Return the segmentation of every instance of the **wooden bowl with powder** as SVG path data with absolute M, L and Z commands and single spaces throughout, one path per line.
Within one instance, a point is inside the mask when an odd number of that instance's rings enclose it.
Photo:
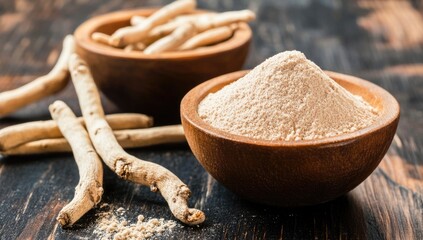
M 191 89 L 197 85 L 211 78 L 227 73 L 240 70 L 243 65 L 248 53 L 252 32 L 247 23 L 239 23 L 239 27 L 229 39 L 217 44 L 197 49 L 178 52 L 167 52 L 155 54 L 146 54 L 142 52 L 127 52 L 94 41 L 90 36 L 95 32 L 111 34 L 117 29 L 128 26 L 131 16 L 149 16 L 158 9 L 138 9 L 115 12 L 94 17 L 81 24 L 76 30 L 74 35 L 77 45 L 77 52 L 89 65 L 97 85 L 106 96 L 122 110 L 134 112 L 139 112 L 153 116 L 158 124 L 174 123 L 179 122 L 179 104 L 183 96 Z M 204 10 L 196 10 L 192 13 L 204 13 Z
M 399 119 L 399 106 L 395 98 L 383 89 L 372 83 L 352 76 L 330 72 L 325 72 L 335 81 L 354 95 L 360 96 L 378 111 L 379 115 L 371 125 L 357 131 L 320 139 L 294 141 L 276 140 L 278 141 L 263 140 L 232 134 L 213 127 L 202 119 L 198 112 L 198 106 L 208 94 L 216 92 L 225 86 L 244 76 L 248 71 L 241 71 L 224 75 L 205 82 L 191 90 L 183 99 L 181 105 L 181 117 L 187 140 L 195 156 L 206 170 L 219 182 L 237 194 L 252 201 L 279 206 L 299 206 L 319 204 L 336 198 L 348 192 L 360 184 L 372 173 L 386 153 L 395 134 Z

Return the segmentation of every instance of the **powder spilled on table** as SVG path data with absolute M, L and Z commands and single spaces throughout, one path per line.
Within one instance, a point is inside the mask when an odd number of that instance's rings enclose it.
M 293 141 L 319 139 L 356 131 L 370 125 L 378 116 L 377 111 L 360 97 L 349 92 L 333 80 L 315 64 L 306 58 L 303 53 L 296 51 L 288 51 L 276 55 L 268 59 L 243 77 L 218 91 L 210 94 L 199 104 L 198 111 L 200 117 L 215 128 L 234 134 L 264 140 L 278 140 Z
M 168 235 L 177 225 L 176 221 L 153 218 L 148 220 L 147 221 L 143 215 L 138 215 L 136 222 L 133 223 L 125 217 L 126 210 L 121 207 L 116 209 L 116 208 L 108 204 L 102 204 L 100 207 L 101 212 L 96 214 L 97 218 L 94 232 L 100 240 L 118 240 L 147 239 L 159 236 L 164 237 Z

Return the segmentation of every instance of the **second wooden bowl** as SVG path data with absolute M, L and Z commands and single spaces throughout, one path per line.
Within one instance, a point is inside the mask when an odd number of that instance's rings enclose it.
M 319 140 L 301 141 L 272 141 L 258 140 L 230 134 L 214 128 L 200 118 L 197 112 L 198 105 L 209 93 L 214 92 L 245 75 L 247 71 L 241 71 L 217 77 L 198 86 L 190 91 L 183 99 L 181 105 L 181 118 L 188 143 L 196 157 L 202 165 L 212 176 L 229 189 L 247 199 L 254 201 L 272 205 L 285 206 L 298 206 L 318 204 L 331 200 L 353 189 L 368 177 L 378 165 L 388 149 L 395 133 L 399 119 L 399 106 L 395 98 L 383 89 L 367 81 L 354 77 L 337 73 L 327 72 L 332 79 L 354 94 L 362 97 L 380 111 L 380 115 L 372 125 L 355 132 Z
M 155 118 L 155 123 L 175 123 L 180 121 L 179 114 L 179 105 L 182 98 L 190 89 L 208 79 L 241 69 L 246 59 L 252 34 L 251 30 L 247 24 L 240 24 L 239 28 L 230 39 L 215 45 L 195 50 L 147 55 L 140 52 L 127 52 L 97 43 L 91 39 L 92 32 L 99 32 L 111 34 L 117 29 L 129 25 L 130 17 L 134 15 L 147 16 L 153 13 L 157 9 L 139 9 L 110 13 L 92 18 L 80 25 L 74 33 L 77 45 L 77 52 L 89 65 L 97 85 L 104 94 L 124 111 L 139 112 L 151 115 Z M 195 12 L 205 12 L 199 10 Z

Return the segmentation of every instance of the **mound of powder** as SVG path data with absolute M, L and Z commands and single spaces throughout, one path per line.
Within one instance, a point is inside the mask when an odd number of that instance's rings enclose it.
M 131 223 L 125 216 L 126 210 L 123 208 L 116 208 L 108 204 L 102 204 L 100 207 L 101 212 L 97 213 L 96 229 L 94 231 L 98 239 L 105 240 L 134 240 L 154 238 L 159 236 L 168 238 L 171 231 L 177 225 L 175 221 L 153 218 L 146 221 L 144 215 L 138 215 L 136 222 Z
M 198 111 L 200 117 L 214 127 L 233 134 L 245 136 L 257 139 L 270 140 L 283 140 L 290 141 L 318 139 L 355 131 L 370 125 L 378 115 L 377 111 L 360 97 L 353 95 L 334 81 L 315 64 L 306 58 L 303 53 L 296 51 L 287 51 L 278 54 L 268 59 L 259 65 L 242 78 L 226 86 L 215 93 L 211 93 L 199 104 Z

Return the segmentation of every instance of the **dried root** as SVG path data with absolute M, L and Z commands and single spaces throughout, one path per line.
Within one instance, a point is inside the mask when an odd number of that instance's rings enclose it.
M 63 89 L 68 82 L 68 65 L 67 65 L 69 57 L 74 51 L 75 45 L 73 36 L 69 35 L 64 39 L 62 52 L 55 66 L 47 75 L 39 77 L 31 82 L 16 89 L 7 91 L 0 93 L 0 115 L 3 116 L 11 113 L 23 107 L 39 100 L 47 96 L 55 93 Z
M 179 50 L 189 50 L 208 45 L 217 43 L 225 40 L 231 37 L 233 33 L 233 31 L 231 27 L 227 26 L 223 26 L 205 31 L 193 37 L 186 41 L 183 45 L 179 47 Z
M 63 137 L 55 121 L 51 120 L 46 121 L 38 121 L 19 124 L 7 127 L 0 130 L 0 152 L 6 152 L 19 145 L 30 142 L 43 139 L 59 138 Z M 146 128 L 152 126 L 153 122 L 152 118 L 142 114 L 114 114 L 106 116 L 106 120 L 114 130 L 120 129 Z M 85 124 L 82 118 L 78 118 L 78 120 L 81 124 Z
M 198 14 L 186 15 L 177 17 L 173 20 L 166 23 L 158 26 L 154 28 L 149 32 L 147 37 L 143 41 L 148 45 L 161 38 L 166 36 L 170 34 L 179 27 L 183 25 L 188 23 L 195 24 L 195 22 L 200 21 L 204 21 L 214 15 L 216 14 L 212 13 L 205 13 L 203 14 Z
M 124 27 L 117 30 L 110 36 L 99 33 L 94 33 L 92 38 L 100 43 L 107 44 L 114 47 L 123 48 L 125 52 L 136 51 L 144 51 L 145 54 L 150 54 L 159 53 L 176 50 L 188 50 L 217 43 L 230 38 L 236 29 L 231 26 L 240 22 L 248 22 L 255 19 L 255 14 L 251 10 L 232 11 L 218 14 L 214 13 L 202 13 L 182 15 L 180 14 L 192 12 L 196 5 L 196 0 L 178 0 L 168 5 L 167 5 L 155 12 L 150 17 L 132 16 L 130 20 L 131 26 Z M 193 35 L 198 34 L 198 36 Z
M 147 17 L 135 15 L 133 16 L 132 16 L 130 20 L 130 24 L 133 26 L 141 24 L 146 18 Z
M 196 0 L 178 0 L 167 5 L 155 12 L 144 20 L 139 24 L 125 29 L 121 29 L 112 34 L 110 39 L 109 44 L 116 47 L 123 47 L 130 44 L 140 42 L 148 36 L 148 32 L 157 26 L 167 22 L 169 20 L 181 14 L 194 10 L 196 6 Z
M 218 14 L 208 17 L 210 18 L 199 19 L 199 20 L 195 22 L 195 28 L 196 26 L 198 32 L 202 32 L 210 29 L 224 26 L 228 26 L 234 23 L 243 22 L 247 22 L 251 21 L 255 19 L 255 13 L 249 10 L 241 10 L 239 11 L 231 11 Z
M 152 191 L 159 191 L 167 202 L 173 215 L 182 222 L 191 225 L 202 223 L 206 217 L 202 211 L 188 207 L 188 199 L 191 193 L 188 187 L 175 175 L 165 168 L 157 164 L 141 160 L 125 152 L 116 139 L 110 127 L 105 120 L 99 94 L 86 63 L 75 54 L 70 58 L 69 67 L 74 85 L 78 96 L 79 102 L 89 134 L 97 152 L 109 168 L 111 168 L 119 177 L 144 185 L 149 186 Z
M 135 148 L 140 147 L 151 146 L 161 144 L 175 143 L 179 143 L 186 142 L 184 131 L 182 125 L 173 125 L 169 126 L 164 126 L 142 129 L 138 129 L 124 130 L 114 131 L 114 135 L 119 143 L 123 148 Z
M 188 23 L 193 23 L 193 24 L 197 21 L 201 21 L 201 19 L 206 19 L 213 15 L 216 15 L 213 13 L 204 13 L 200 14 L 195 14 L 176 17 L 175 19 L 166 23 L 155 27 L 149 32 L 148 31 L 148 35 L 141 43 L 145 46 L 147 46 L 160 39 L 170 34 L 176 29 L 181 26 Z M 138 19 L 138 15 L 133 17 L 137 17 Z
M 196 34 L 196 29 L 194 25 L 190 23 L 186 23 L 179 27 L 171 34 L 155 42 L 146 48 L 144 51 L 145 54 L 152 54 L 175 50 L 187 40 Z
M 105 45 L 109 45 L 110 37 L 111 36 L 100 32 L 94 32 L 91 36 L 92 40 L 96 41 L 97 42 Z
M 195 17 L 189 16 L 179 17 L 179 20 L 176 19 L 168 23 L 157 27 L 150 31 L 148 39 L 153 40 L 158 39 L 144 50 L 144 53 L 149 54 L 159 53 L 178 49 L 181 50 L 187 50 L 219 42 L 227 39 L 232 36 L 234 29 L 231 25 L 240 22 L 247 22 L 252 20 L 255 18 L 255 14 L 249 10 L 243 10 L 241 11 L 234 11 L 217 14 L 206 14 Z M 193 36 L 197 33 L 200 33 L 196 36 Z
M 180 22 L 172 21 L 161 25 L 160 25 L 154 28 L 149 32 L 147 37 L 143 41 L 149 45 L 150 44 L 158 40 L 159 39 L 164 37 L 170 34 L 174 31 L 179 27 L 187 23 L 188 22 Z
M 219 13 L 209 12 L 205 12 L 203 13 L 198 13 L 183 15 L 178 16 L 173 19 L 172 22 L 176 22 L 185 23 L 189 22 L 194 23 L 198 21 L 204 21 L 211 18 L 211 17 L 216 15 Z
M 140 43 L 136 43 L 128 45 L 124 48 L 124 51 L 128 52 L 135 51 L 143 51 L 146 47 L 147 46 L 143 43 L 139 42 Z
M 124 148 L 134 148 L 150 146 L 161 144 L 178 143 L 186 142 L 182 126 L 180 125 L 175 125 L 173 126 L 166 126 L 141 129 L 120 130 L 116 130 L 113 132 L 119 144 Z M 52 139 L 44 139 L 25 143 L 16 147 L 7 150 L 2 152 L 2 155 L 12 156 L 15 155 L 25 155 L 36 154 L 55 153 L 70 152 L 71 148 L 68 142 L 63 138 L 56 138 Z
M 60 130 L 71 146 L 78 167 L 80 179 L 75 191 L 74 199 L 60 211 L 57 219 L 63 227 L 71 226 L 87 212 L 100 202 L 103 192 L 102 183 L 103 185 L 103 172 L 102 163 L 99 157 L 96 153 L 86 130 L 67 105 L 61 101 L 57 101 L 49 107 L 51 115 L 56 122 Z

